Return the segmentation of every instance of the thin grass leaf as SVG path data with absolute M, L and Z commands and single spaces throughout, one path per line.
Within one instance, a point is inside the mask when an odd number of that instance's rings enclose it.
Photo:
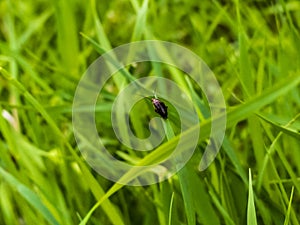
M 257 225 L 256 212 L 254 202 L 254 195 L 252 186 L 251 169 L 249 169 L 249 193 L 248 198 L 247 215 L 247 225 Z
M 74 2 L 68 0 L 65 1 L 54 1 L 53 3 L 55 7 L 55 15 L 57 20 L 58 38 L 58 50 L 60 54 L 62 67 L 68 73 L 76 74 L 78 66 L 79 58 L 78 39 L 77 24 L 75 18 L 73 7 L 74 7 Z
M 148 0 L 144 0 L 142 6 L 142 7 L 137 10 L 136 9 L 137 15 L 136 21 L 133 32 L 131 39 L 131 42 L 140 40 L 142 36 L 144 30 L 147 29 L 146 23 L 146 19 L 148 6 Z M 135 7 L 136 7 L 134 2 L 136 1 L 131 1 Z
M 221 224 L 220 219 L 218 216 L 218 212 L 217 211 L 213 205 L 213 203 L 207 191 L 209 190 L 202 178 L 197 174 L 194 167 L 192 163 L 188 163 L 185 167 L 187 168 L 187 172 L 184 174 L 186 177 L 185 179 L 189 182 L 185 185 L 187 185 L 189 189 L 192 200 L 193 207 L 196 214 L 197 221 L 197 225 L 198 223 L 208 225 L 219 225 Z
M 264 158 L 262 166 L 259 171 L 259 172 L 256 185 L 258 193 L 259 192 L 260 192 L 262 186 L 263 180 L 267 166 L 269 159 L 272 155 L 274 153 L 276 144 L 280 138 L 282 134 L 278 134 L 272 143 L 270 147 L 267 151 L 267 153 Z
M 296 115 L 292 120 L 288 122 L 288 124 L 283 125 L 279 125 L 272 120 L 260 114 L 258 114 L 258 116 L 268 123 L 271 124 L 277 128 L 281 131 L 276 137 L 272 143 L 270 147 L 267 151 L 267 155 L 265 155 L 261 169 L 259 170 L 259 174 L 257 180 L 257 190 L 260 191 L 262 184 L 263 179 L 269 158 L 271 157 L 276 150 L 277 143 L 280 138 L 284 132 L 285 133 L 288 134 L 294 137 L 298 136 L 298 133 L 294 131 L 295 132 L 290 131 L 292 130 L 288 128 L 293 122 L 295 122 L 300 115 L 300 114 Z M 296 178 L 292 179 L 295 180 L 295 179 Z M 300 137 L 300 135 L 299 137 L 298 140 Z
M 45 11 L 40 15 L 33 21 L 31 21 L 31 26 L 26 29 L 18 39 L 20 47 L 21 46 L 23 46 L 30 38 L 35 33 L 39 31 L 39 30 L 45 23 L 53 13 L 53 9 L 47 9 L 49 10 Z
M 270 88 L 258 96 L 253 98 L 244 104 L 238 106 L 237 108 L 235 107 L 229 110 L 227 118 L 227 127 L 231 127 L 233 125 L 237 122 L 243 119 L 248 117 L 251 114 L 256 112 L 262 107 L 276 100 L 276 99 L 290 91 L 298 85 L 299 85 L 300 81 L 300 76 L 294 75 L 296 76 L 290 76 L 285 79 L 283 79 L 271 88 Z
M 99 2 L 95 0 L 54 2 L 29 0 L 25 1 L 0 0 L 0 64 L 21 86 L 0 76 L 0 167 L 32 191 L 57 221 L 62 225 L 78 224 L 94 204 L 108 192 L 106 199 L 113 198 L 114 205 L 104 199 L 100 206 L 107 209 L 96 211 L 87 223 L 92 224 L 168 225 L 187 224 L 189 215 L 186 211 L 186 200 L 193 206 L 197 225 L 244 224 L 247 219 L 247 202 L 249 185 L 247 168 L 257 171 L 254 192 L 255 208 L 258 224 L 299 224 L 300 205 L 296 203 L 295 189 L 299 193 L 299 177 L 296 171 L 300 171 L 299 119 L 286 126 L 292 118 L 299 113 L 300 100 L 299 83 L 296 79 L 300 72 L 300 33 L 298 28 L 300 23 L 300 2 L 280 0 L 268 4 L 264 1 L 204 1 L 190 0 L 184 4 L 179 1 L 158 1 L 140 0 Z M 201 136 L 194 155 L 185 167 L 184 184 L 175 176 L 161 183 L 145 187 L 130 187 L 112 189 L 114 193 L 108 191 L 112 183 L 94 172 L 78 152 L 72 131 L 71 104 L 79 77 L 98 55 L 97 45 L 104 49 L 102 54 L 118 45 L 144 39 L 151 40 L 167 40 L 190 49 L 212 67 L 215 75 L 222 87 L 226 104 L 234 107 L 229 107 L 227 126 L 230 133 L 224 141 L 222 149 L 212 164 L 204 172 L 197 171 L 198 162 L 211 130 L 211 121 L 219 118 L 211 118 L 199 86 L 185 78 L 189 76 L 167 64 L 155 62 L 139 63 L 126 67 L 128 75 L 119 70 L 105 85 L 105 89 L 97 106 L 96 119 L 101 118 L 101 122 L 96 124 L 104 144 L 117 159 L 136 165 L 151 164 L 159 162 L 171 154 L 179 139 L 165 126 L 167 142 L 148 153 L 135 151 L 124 146 L 114 136 L 109 116 L 116 93 L 138 77 L 161 77 L 173 80 L 185 93 L 192 93 L 192 103 L 200 119 Z M 41 213 L 13 188 L 0 172 L 0 224 L 50 224 Z M 146 105 L 139 102 L 130 113 L 130 128 L 138 138 L 147 138 L 149 134 L 147 123 L 148 116 L 155 115 L 149 101 Z M 162 58 L 170 59 L 170 51 L 159 46 L 153 48 L 149 46 L 146 50 L 151 59 Z M 179 102 L 169 106 L 169 119 L 176 135 L 180 132 L 177 113 L 172 110 Z M 168 88 L 158 84 L 159 96 L 167 100 Z M 95 45 L 78 35 L 78 31 L 96 39 Z M 131 171 L 123 178 L 125 182 L 138 175 L 140 171 Z M 185 138 L 200 127 L 196 126 L 181 135 Z M 89 112 L 92 108 L 83 106 L 74 110 Z M 94 90 L 98 90 L 97 84 L 86 84 Z M 108 59 L 112 69 L 119 65 Z M 184 196 L 190 189 L 192 200 Z M 183 113 L 183 119 L 190 118 L 190 113 Z M 127 61 L 131 59 L 129 54 L 125 54 Z M 193 72 L 197 68 L 185 67 Z M 178 58 L 186 60 L 184 56 L 179 54 Z M 157 169 L 154 176 L 160 176 Z
M 39 212 L 51 225 L 59 225 L 59 223 L 55 217 L 54 217 L 50 211 L 43 203 L 39 197 L 27 187 L 17 180 L 17 179 L 7 172 L 1 167 L 0 168 L 0 173 L 5 180 L 10 184 L 12 188 L 15 188 L 22 197 Z
M 292 124 L 290 123 L 289 123 L 290 125 L 285 125 L 270 119 L 262 114 L 258 114 L 258 116 L 268 123 L 272 125 L 278 130 L 284 133 L 297 139 L 298 141 L 300 138 L 300 130 L 293 128 L 288 127 Z M 298 117 L 299 117 L 300 114 L 297 114 L 299 115 L 294 118 L 296 119 Z
M 284 225 L 289 225 L 290 223 L 290 217 L 292 205 L 292 203 L 294 192 L 294 187 L 293 185 L 291 192 L 290 198 L 287 211 L 285 217 Z
M 132 82 L 132 81 L 136 81 L 136 83 L 140 85 L 140 87 L 144 87 L 137 81 L 136 80 L 136 78 L 129 73 L 122 65 L 120 65 L 118 61 L 109 55 L 105 55 L 106 59 L 109 60 L 109 61 L 115 68 L 119 68 L 119 72 L 127 79 Z M 80 33 L 83 37 L 87 39 L 94 47 L 97 52 L 101 54 L 105 54 L 108 50 L 102 47 L 95 41 L 94 40 L 83 33 Z
M 185 208 L 185 212 L 187 219 L 187 224 L 190 225 L 194 225 L 196 224 L 195 215 L 195 211 L 193 207 L 193 192 L 192 192 L 190 183 L 191 181 L 189 178 L 189 173 L 188 168 L 184 166 L 184 167 L 179 170 L 177 174 L 178 176 L 182 194 L 184 204 Z M 170 140 L 175 137 L 175 135 L 169 120 L 167 120 L 163 122 L 166 134 L 168 140 Z M 180 155 L 178 161 L 180 162 Z
M 43 106 L 33 97 L 19 81 L 11 77 L 7 72 L 7 71 L 0 67 L 0 71 L 3 76 L 8 80 L 23 94 L 27 101 L 31 103 L 34 108 L 39 112 L 48 123 L 53 130 L 57 137 L 64 141 L 64 143 L 71 154 L 75 161 L 79 164 L 82 171 L 91 191 L 97 199 L 104 196 L 104 191 L 102 188 L 93 176 L 90 171 L 75 152 L 72 147 L 67 141 L 64 136 L 64 135 L 57 126 L 53 119 L 51 117 Z M 123 224 L 123 221 L 119 214 L 115 209 L 109 200 L 103 204 L 103 209 L 113 224 Z
M 225 137 L 223 142 L 223 146 L 222 146 L 224 150 L 232 162 L 232 163 L 235 167 L 237 172 L 247 186 L 248 184 L 248 180 L 245 172 L 233 148 L 230 143 L 229 139 L 226 137 Z
M 187 224 L 190 225 L 196 225 L 195 210 L 193 206 L 193 197 L 195 194 L 191 188 L 191 184 L 189 184 L 193 181 L 188 178 L 190 178 L 189 173 L 188 167 L 184 166 L 177 174 L 178 176 L 181 189 L 183 200 L 185 208 L 185 212 L 187 219 Z
M 172 223 L 172 216 L 173 206 L 174 196 L 174 192 L 173 192 L 171 197 L 169 211 L 169 216 L 168 225 L 171 225 Z
M 93 20 L 95 24 L 96 28 L 96 32 L 97 36 L 99 42 L 103 48 L 108 50 L 111 49 L 111 44 L 108 37 L 107 36 L 104 29 L 100 19 L 97 13 L 97 9 L 96 5 L 97 5 L 95 0 L 91 0 L 91 9 Z
M 276 189 L 277 193 L 281 193 L 278 196 L 280 200 L 280 202 L 284 202 L 284 203 L 288 204 L 289 201 L 288 196 L 288 195 L 284 186 L 281 180 L 278 169 L 276 166 L 274 161 L 272 157 L 270 157 L 270 162 L 273 170 L 272 172 L 274 173 L 275 177 L 276 178 L 278 182 L 275 188 L 275 191 Z M 298 219 L 297 218 L 296 214 L 293 209 L 292 207 L 291 209 L 291 214 L 290 219 L 291 217 L 292 224 L 298 225 L 299 223 Z M 297 182 L 295 183 L 294 177 L 293 180 L 293 184 L 297 184 Z M 286 205 L 283 205 L 284 208 L 286 208 Z M 279 148 L 281 147 L 276 147 Z
M 294 76 L 296 77 L 291 77 L 284 80 L 272 88 L 265 92 L 260 96 L 254 98 L 248 102 L 237 107 L 229 111 L 227 117 L 227 127 L 231 127 L 233 125 L 237 122 L 245 118 L 250 114 L 255 112 L 265 105 L 273 101 L 279 96 L 285 93 L 296 86 L 300 81 L 300 76 Z M 172 151 L 176 145 L 179 138 L 179 136 L 176 136 L 166 143 L 161 145 L 155 150 L 149 154 L 138 163 L 137 166 L 150 165 L 159 162 L 169 156 Z M 119 182 L 113 185 L 106 193 L 90 210 L 80 225 L 84 225 L 92 214 L 102 202 L 108 198 L 114 193 L 123 187 L 124 185 L 119 183 L 124 183 L 128 182 L 136 177 L 144 171 L 140 169 L 133 168 L 123 175 Z M 205 120 L 201 125 L 201 135 L 200 140 L 205 140 L 210 133 L 210 120 Z M 186 144 L 188 144 L 188 138 L 183 138 L 182 136 L 190 136 L 190 132 L 194 132 L 194 129 L 199 129 L 198 124 L 197 126 L 192 127 L 180 135 L 182 139 L 186 140 Z
M 212 199 L 212 201 L 223 217 L 228 225 L 235 225 L 234 221 L 232 219 L 225 208 L 222 205 L 219 200 L 217 196 L 211 188 L 209 191 L 209 193 Z

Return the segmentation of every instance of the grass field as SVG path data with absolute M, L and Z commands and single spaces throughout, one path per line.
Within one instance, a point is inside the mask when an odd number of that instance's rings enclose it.
M 228 225 L 254 224 L 300 225 L 300 28 L 300 2 L 296 0 L 219 1 L 175 0 L 85 1 L 66 0 L 62 1 L 38 0 L 17 1 L 0 0 L 0 212 L 0 224 L 11 225 L 36 224 L 67 225 L 75 224 L 130 225 L 179 224 Z M 189 49 L 199 56 L 214 73 L 222 89 L 227 108 L 227 127 L 222 147 L 213 163 L 204 172 L 197 169 L 206 144 L 211 120 L 206 99 L 197 85 L 185 78 L 184 74 L 154 63 L 145 63 L 138 67 L 128 67 L 108 81 L 97 102 L 95 114 L 99 134 L 112 154 L 127 163 L 141 165 L 163 159 L 176 143 L 180 130 L 178 114 L 169 106 L 170 117 L 165 124 L 166 139 L 151 155 L 141 152 L 137 153 L 120 143 L 114 133 L 110 118 L 112 104 L 120 91 L 133 79 L 155 76 L 165 77 L 186 88 L 186 93 L 192 97 L 195 108 L 200 118 L 200 139 L 194 154 L 187 164 L 175 175 L 160 183 L 144 186 L 129 186 L 113 182 L 96 173 L 83 158 L 75 139 L 72 121 L 72 107 L 75 90 L 82 76 L 91 63 L 106 51 L 126 43 L 152 39 L 173 42 Z M 145 138 L 150 134 L 148 124 L 150 119 L 156 115 L 150 101 L 146 99 L 137 104 L 130 113 L 131 128 L 136 136 Z

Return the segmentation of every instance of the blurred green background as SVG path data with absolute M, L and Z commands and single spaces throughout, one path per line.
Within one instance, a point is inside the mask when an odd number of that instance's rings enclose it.
M 190 0 L 140 0 L 122 1 L 29 0 L 25 1 L 1 0 L 0 5 L 0 216 L 0 224 L 130 224 L 134 225 L 173 224 L 203 225 L 234 224 L 291 224 L 296 225 L 300 223 L 300 123 L 299 119 L 300 103 L 300 1 L 271 0 L 244 1 Z M 74 92 L 82 75 L 91 63 L 107 50 L 129 42 L 153 39 L 174 42 L 191 50 L 204 60 L 216 76 L 222 88 L 227 106 L 227 130 L 223 146 L 213 164 L 203 172 L 198 171 L 199 160 L 207 143 L 201 140 L 192 159 L 177 175 L 159 184 L 143 187 L 115 185 L 94 172 L 82 158 L 73 135 L 72 124 L 72 104 Z M 146 155 L 136 155 L 118 142 L 113 133 L 109 119 L 111 106 L 120 89 L 129 81 L 120 76 L 109 81 L 97 105 L 96 116 L 101 122 L 99 126 L 108 131 L 101 134 L 107 146 L 124 161 L 131 162 L 138 161 Z M 148 129 L 148 118 L 154 115 L 152 105 L 147 103 L 142 113 L 134 109 L 132 113 L 134 132 L 142 137 Z M 204 114 L 208 107 L 197 87 L 192 84 L 188 92 L 193 95 L 194 107 Z M 127 68 L 133 77 L 153 76 L 153 65 L 147 65 L 141 70 Z M 165 153 L 172 146 L 172 142 L 166 140 L 159 150 Z M 207 129 L 210 119 L 206 117 L 200 125 Z M 170 118 L 172 128 L 176 131 L 176 120 Z M 187 86 L 186 80 L 182 79 L 181 86 Z

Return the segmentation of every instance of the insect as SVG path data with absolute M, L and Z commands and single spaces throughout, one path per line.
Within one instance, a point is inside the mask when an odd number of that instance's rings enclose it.
M 154 94 L 152 98 L 146 97 L 147 99 L 151 100 L 151 101 L 156 113 L 158 113 L 163 119 L 167 119 L 168 117 L 168 106 L 166 106 L 164 102 L 160 101 L 156 95 L 154 91 Z
M 153 105 L 156 113 L 158 113 L 163 119 L 167 119 L 168 117 L 168 113 L 167 108 L 169 107 L 165 105 L 164 102 L 160 101 L 156 96 L 155 94 L 154 98 L 151 99 Z

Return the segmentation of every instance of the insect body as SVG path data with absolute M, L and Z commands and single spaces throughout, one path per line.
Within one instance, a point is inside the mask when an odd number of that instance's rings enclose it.
M 157 98 L 156 97 L 151 99 L 153 105 L 156 113 L 158 113 L 163 119 L 167 119 L 168 117 L 168 113 L 167 108 L 169 107 L 165 105 L 164 102 L 162 102 Z

